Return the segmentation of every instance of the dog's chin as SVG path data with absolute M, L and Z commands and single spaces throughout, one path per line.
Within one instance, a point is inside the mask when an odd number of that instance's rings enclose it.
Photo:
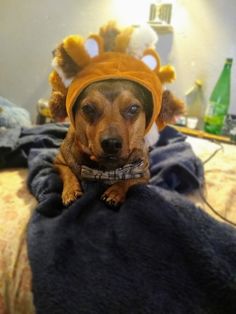
M 98 158 L 97 161 L 100 167 L 105 169 L 108 170 L 113 170 L 123 166 L 126 164 L 126 159 L 119 157 L 121 156 L 113 155 L 103 155 Z
M 127 152 L 123 152 L 120 154 L 108 154 L 94 155 L 94 159 L 93 159 L 97 164 L 99 168 L 106 170 L 113 170 L 122 167 L 127 164 L 131 163 L 138 160 L 142 160 L 144 155 L 144 150 L 139 148 L 135 148 Z

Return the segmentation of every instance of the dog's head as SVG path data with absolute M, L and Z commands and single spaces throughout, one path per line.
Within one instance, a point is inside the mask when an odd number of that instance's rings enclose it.
M 138 159 L 140 153 L 141 158 L 144 148 L 144 139 L 146 127 L 151 119 L 152 113 L 152 95 L 148 90 L 138 83 L 126 80 L 117 80 L 111 79 L 90 84 L 78 97 L 74 106 L 73 111 L 75 126 L 75 133 L 83 152 L 89 155 L 92 160 L 107 168 L 116 168 L 125 164 L 132 157 Z M 173 117 L 183 109 L 183 104 L 175 99 L 169 91 L 165 91 L 163 95 L 163 100 L 165 103 L 159 117 L 164 123 L 170 122 Z
M 75 132 L 77 137 L 84 152 L 90 155 L 92 159 L 105 166 L 111 168 L 115 168 L 126 163 L 130 156 L 136 151 L 143 150 L 144 135 L 147 122 L 150 118 L 151 114 L 151 104 L 152 98 L 150 93 L 143 87 L 137 83 L 125 80 L 108 80 L 94 83 L 93 83 L 86 88 L 79 96 L 74 106 L 73 111 L 75 122 Z

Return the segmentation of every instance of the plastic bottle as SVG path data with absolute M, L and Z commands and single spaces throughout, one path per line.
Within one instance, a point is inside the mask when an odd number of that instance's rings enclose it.
M 195 121 L 195 126 L 194 128 L 202 129 L 203 127 L 203 123 L 205 108 L 205 101 L 202 89 L 202 81 L 198 79 L 198 80 L 195 81 L 193 86 L 186 92 L 185 96 L 187 108 L 187 127 L 190 123 Z
M 213 90 L 209 100 L 209 104 L 204 118 L 204 131 L 215 134 L 221 134 L 222 129 L 224 124 L 225 116 L 226 118 L 228 110 L 230 103 L 230 94 L 231 72 L 231 68 L 233 59 L 227 58 L 225 62 L 224 67 L 216 84 Z

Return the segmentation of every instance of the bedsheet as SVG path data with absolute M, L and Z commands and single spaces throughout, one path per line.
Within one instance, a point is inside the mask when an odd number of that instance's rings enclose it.
M 28 261 L 26 241 L 26 231 L 29 219 L 33 210 L 36 205 L 36 200 L 29 192 L 26 185 L 27 169 L 9 169 L 0 171 L 0 314 L 30 314 L 34 313 L 34 308 L 32 299 L 31 284 L 31 272 Z
M 214 209 L 224 217 L 236 224 L 236 210 L 235 206 L 236 202 L 236 145 L 224 144 L 207 140 L 192 137 L 188 137 L 187 140 L 191 145 L 196 155 L 201 159 L 204 164 L 205 182 L 205 198 Z M 195 194 L 189 197 L 197 203 L 211 215 L 216 218 L 219 219 L 205 203 L 201 198 L 197 192 Z

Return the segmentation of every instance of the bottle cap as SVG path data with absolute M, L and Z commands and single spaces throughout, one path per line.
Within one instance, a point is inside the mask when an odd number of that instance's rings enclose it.
M 233 63 L 233 59 L 231 58 L 227 58 L 226 61 L 226 63 L 231 64 Z
M 195 84 L 200 87 L 204 84 L 203 83 L 202 80 L 198 79 L 196 81 L 195 79 Z

